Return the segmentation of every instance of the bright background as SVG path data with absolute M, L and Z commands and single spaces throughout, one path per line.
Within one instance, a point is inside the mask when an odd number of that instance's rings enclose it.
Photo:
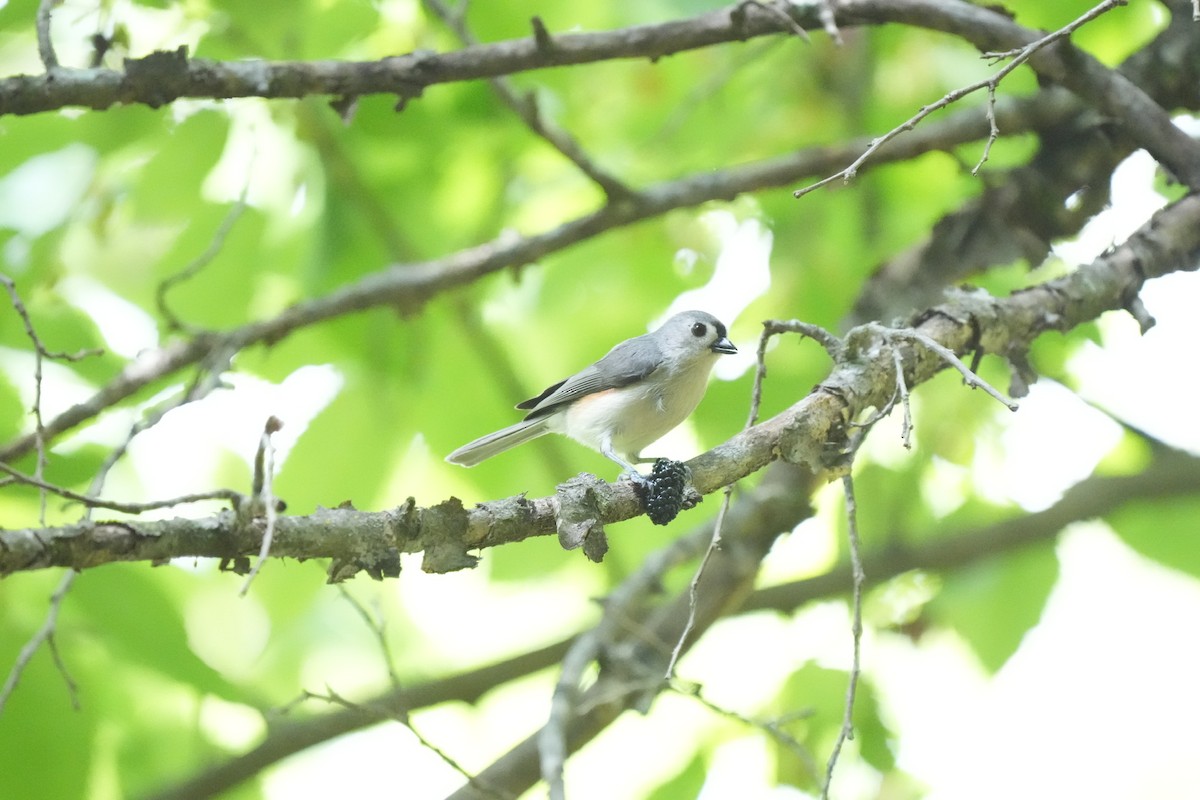
M 405 318 L 384 310 L 336 320 L 238 355 L 224 387 L 139 436 L 105 483 L 109 498 L 151 500 L 224 485 L 245 490 L 264 418 L 279 416 L 277 491 L 296 515 L 351 499 L 359 509 L 390 508 L 410 495 L 428 506 L 454 494 L 469 503 L 526 492 L 539 497 L 580 469 L 614 477 L 604 459 L 563 441 L 524 447 L 468 472 L 441 461 L 453 447 L 516 419 L 510 406 L 683 307 L 706 307 L 726 320 L 743 355 L 723 361 L 702 408 L 653 452 L 687 458 L 736 433 L 745 418 L 759 320 L 796 317 L 837 329 L 870 272 L 979 190 L 973 146 L 864 174 L 848 187 L 793 200 L 785 189 L 687 210 L 590 240 L 520 271 L 493 276 Z M 599 192 L 502 109 L 482 84 L 438 86 L 397 115 L 389 98 L 364 98 L 346 125 L 323 102 L 179 101 L 157 112 L 136 107 L 0 118 L 0 260 L 52 350 L 103 346 L 105 357 L 46 365 L 41 407 L 46 417 L 90 395 L 125 363 L 170 338 L 154 308 L 154 286 L 205 252 L 239 196 L 248 204 L 209 266 L 169 295 L 173 310 L 191 324 L 222 329 L 261 319 L 395 263 L 436 258 L 507 232 L 536 233 L 595 208 Z M 1189 798 L 1195 796 L 1200 612 L 1200 508 L 1194 498 L 1128 508 L 1119 520 L 1079 520 L 1053 541 L 950 574 L 909 574 L 867 593 L 862 727 L 837 767 L 835 798 Z M 306 690 L 364 700 L 390 685 L 375 635 L 316 563 L 269 562 L 244 598 L 241 578 L 190 560 L 159 568 L 123 564 L 85 572 L 64 604 L 56 638 L 83 705 L 77 712 L 47 651 L 38 653 L 0 717 L 0 796 L 117 798 L 145 794 L 254 746 L 276 713 Z M 1048 507 L 1088 475 L 1134 472 L 1149 456 L 1138 430 L 1200 456 L 1200 428 L 1191 417 L 1200 278 L 1186 273 L 1150 282 L 1142 298 L 1159 325 L 1142 337 L 1129 315 L 1111 314 L 1067 337 L 1042 337 L 1032 355 L 1042 377 L 1015 415 L 947 378 L 916 391 L 914 451 L 902 449 L 896 417 L 877 427 L 860 456 L 858 491 L 865 547 L 884 547 L 890 535 L 920 541 Z M 679 55 L 654 65 L 614 63 L 520 75 L 515 82 L 605 166 L 636 186 L 887 129 L 949 90 L 987 73 L 974 53 L 944 37 L 891 28 L 848 36 L 847 47 L 773 39 Z M 595 622 L 600 597 L 652 552 L 716 511 L 711 501 L 664 530 L 641 519 L 610 528 L 613 550 L 600 566 L 539 539 L 488 551 L 476 571 L 426 576 L 412 558 L 398 581 L 354 580 L 345 590 L 386 625 L 388 650 L 405 685 L 465 670 L 560 639 Z M 452 49 L 454 40 L 413 2 L 61 4 L 53 14 L 60 61 L 82 65 L 95 30 L 115 37 L 113 59 L 186 43 L 197 57 L 372 59 L 417 48 Z M 756 728 L 667 693 L 646 717 L 626 715 L 567 766 L 569 797 L 805 797 L 816 791 L 796 759 Z M 760 721 L 815 708 L 789 729 L 824 767 L 850 660 L 849 608 L 841 597 L 790 612 L 743 614 L 718 623 L 679 667 L 715 704 Z M 281 763 L 229 796 L 288 798 L 391 794 L 439 798 L 463 779 L 398 723 L 339 738 Z M 556 672 L 546 670 L 466 703 L 450 703 L 413 714 L 414 729 L 475 772 L 545 721 Z M 1114 173 L 1111 205 L 1039 270 L 1011 264 L 977 280 L 997 293 L 1046 280 L 1120 242 L 1173 195 L 1142 152 Z M 474 4 L 467 19 L 482 40 L 525 35 L 533 12 L 553 31 L 604 29 L 698 13 L 698 4 L 678 3 Z M 192 376 L 178 375 L 55 444 L 47 476 L 79 491 L 140 415 L 177 395 Z M 817 494 L 817 516 L 780 540 L 764 566 L 763 586 L 826 573 L 845 555 L 842 499 L 836 483 Z M 33 358 L 15 313 L 0 313 L 0 439 L 30 427 Z M 0 582 L 0 664 L 6 668 L 42 621 L 60 574 L 31 573 Z M 829 367 L 816 345 L 785 340 L 771 348 L 764 411 L 771 415 L 801 398 Z M 1111 64 L 1120 61 L 1164 24 L 1158 4 L 1136 2 L 1080 31 L 1075 41 Z M 0 75 L 38 71 L 31 2 L 0 4 Z M 1025 25 L 1055 28 L 1089 8 L 1075 1 L 1050 10 L 1033 1 L 1009 3 Z M 37 525 L 37 494 L 0 489 L 0 526 Z M 995 175 L 1028 159 L 1037 141 L 1018 135 L 997 143 L 988 167 Z M 79 509 L 50 500 L 47 523 L 73 522 Z M 1034 80 L 1018 72 L 1003 90 L 1032 93 Z M 1004 365 L 985 362 L 985 376 L 1004 388 Z M 327 705 L 309 700 L 292 714 L 322 713 Z M 1145 549 L 1145 529 L 1172 546 Z

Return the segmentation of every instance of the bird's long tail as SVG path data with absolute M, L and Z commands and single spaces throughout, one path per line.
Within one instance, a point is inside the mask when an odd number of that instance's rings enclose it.
M 547 416 L 523 421 L 475 440 L 455 450 L 446 457 L 445 461 L 467 467 L 474 466 L 486 459 L 506 450 L 550 432 Z

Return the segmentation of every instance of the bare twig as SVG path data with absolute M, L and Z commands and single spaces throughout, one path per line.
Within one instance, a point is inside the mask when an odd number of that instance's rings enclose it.
M 860 657 L 862 630 L 862 591 L 866 581 L 862 563 L 857 523 L 857 510 L 851 473 L 848 469 L 842 479 L 846 503 L 849 543 L 849 551 L 852 570 L 852 627 L 853 647 L 852 662 L 848 680 L 842 724 L 828 760 L 822 794 L 823 800 L 828 800 L 833 773 L 842 748 L 846 740 L 853 738 L 853 723 L 852 718 L 860 672 Z M 862 431 L 856 441 L 861 442 L 866 432 Z
M 528 128 L 556 149 L 602 189 L 610 202 L 634 197 L 635 193 L 621 181 L 596 164 L 584 151 L 576 139 L 569 133 L 546 121 L 539 108 L 535 93 L 531 92 L 522 97 L 507 77 L 491 77 L 488 82 L 501 101 L 523 120 Z M 466 46 L 474 46 L 480 43 L 467 27 L 463 12 L 452 10 L 440 0 L 423 0 L 424 5 L 447 25 Z M 546 49 L 553 46 L 553 40 L 540 19 L 535 17 L 534 34 L 539 48 Z
M 435 755 L 444 763 L 460 775 L 472 786 L 486 796 L 502 800 L 511 800 L 508 796 L 489 788 L 482 783 L 455 759 L 440 747 L 425 737 L 413 724 L 407 713 L 399 713 L 389 708 L 381 709 L 377 706 L 365 706 L 346 699 L 332 689 L 328 688 L 325 693 L 304 692 L 301 700 L 319 700 L 349 710 L 365 713 L 381 710 L 388 717 L 404 726 L 413 736 L 422 747 Z
M 988 89 L 989 99 L 987 113 L 990 129 L 989 137 L 985 145 L 982 157 L 972 172 L 976 174 L 986 160 L 994 140 L 999 136 L 999 129 L 995 119 L 995 91 L 1000 82 L 1009 74 L 1027 61 L 1040 50 L 1069 35 L 1081 26 L 1116 7 L 1126 5 L 1129 0 L 1106 0 L 1085 14 L 1067 25 L 1027 45 L 1007 51 L 983 54 L 994 63 L 1003 58 L 1012 57 L 1012 61 L 991 76 L 950 92 L 934 103 L 924 106 L 910 118 L 881 136 L 874 139 L 864 152 L 847 167 L 815 183 L 793 192 L 793 197 L 798 198 L 838 180 L 848 182 L 856 176 L 859 169 L 878 149 L 906 131 L 910 131 L 931 114 L 957 102 L 964 97 L 984 88 Z
M 62 0 L 40 0 L 36 15 L 36 30 L 39 55 L 47 72 L 51 72 L 58 68 L 59 64 L 52 41 L 50 31 L 52 7 L 59 4 Z
M 90 494 L 78 493 L 23 473 L 7 464 L 0 462 L 0 470 L 12 476 L 16 482 L 29 485 L 51 493 L 70 501 L 79 503 L 89 508 L 100 508 L 135 515 L 149 511 L 207 500 L 221 500 L 238 501 L 243 495 L 232 490 L 222 489 L 188 494 L 164 500 L 140 502 L 121 502 L 99 499 Z
M 177 272 L 164 278 L 156 287 L 155 300 L 159 313 L 170 330 L 192 330 L 191 326 L 187 325 L 180 320 L 169 307 L 166 296 L 168 291 L 179 284 L 191 279 L 214 260 L 222 250 L 233 227 L 248 207 L 247 200 L 249 189 L 249 178 L 239 197 L 231 206 L 204 251 L 188 264 Z
M 670 655 L 666 668 L 664 678 L 670 681 L 675 675 L 675 668 L 686 644 L 694 629 L 699 596 L 699 584 L 709 561 L 720 546 L 722 534 L 733 491 L 737 482 L 725 486 L 722 500 L 708 545 L 689 584 L 688 593 L 688 614 L 684 625 Z
M 0 273 L 0 284 L 4 285 L 9 294 L 12 305 L 22 320 L 26 335 L 34 346 L 34 400 L 32 408 L 35 424 L 34 437 L 34 448 L 37 454 L 34 471 L 33 480 L 42 481 L 47 460 L 45 450 L 47 438 L 42 408 L 43 374 L 43 363 L 45 359 L 72 361 L 78 361 L 90 356 L 101 355 L 104 351 L 97 349 L 85 349 L 72 353 L 51 351 L 46 348 L 36 331 L 31 317 L 18 292 L 14 281 L 6 275 Z M 40 498 L 39 519 L 45 524 L 46 501 L 45 486 Z
M 765 320 L 756 354 L 756 371 L 752 389 L 750 407 L 746 428 L 752 427 L 757 422 L 761 404 L 763 383 L 766 376 L 765 354 L 770 338 L 784 332 L 795 332 L 817 341 L 836 362 L 839 358 L 843 347 L 842 341 L 832 334 L 819 326 L 797 320 L 784 321 L 776 320 Z
M 1007 398 L 973 371 L 950 350 L 919 331 L 911 329 L 896 329 L 888 328 L 877 323 L 869 323 L 864 327 L 875 330 L 886 338 L 895 338 L 906 339 L 920 344 L 933 352 L 963 375 L 965 384 L 973 388 L 980 388 L 1011 411 L 1018 410 L 1019 404 Z
M 892 352 L 894 361 L 897 387 L 896 394 L 893 398 L 893 404 L 898 396 L 902 403 L 903 413 L 901 436 L 904 447 L 910 450 L 912 446 L 911 435 L 913 429 L 909 391 L 904 376 L 904 367 L 902 359 L 898 350 L 893 348 Z
M 448 766 L 486 795 L 501 800 L 510 800 L 505 796 L 488 788 L 444 750 L 425 737 L 413 724 L 409 712 L 391 704 L 377 703 L 362 705 L 346 700 L 330 690 L 326 696 L 305 692 L 301 699 L 318 699 L 337 704 L 344 708 L 362 711 L 382 712 L 386 716 L 406 727 L 421 746 L 434 754 Z M 338 588 L 341 595 L 354 609 L 365 623 L 375 639 L 386 668 L 392 695 L 403 692 L 392 650 L 387 641 L 385 619 L 381 616 L 375 615 L 339 583 Z
M 669 685 L 670 689 L 680 695 L 694 699 L 706 708 L 716 714 L 764 732 L 795 756 L 799 762 L 814 780 L 818 777 L 818 769 L 811 753 L 805 745 L 783 729 L 783 725 L 788 721 L 809 716 L 812 711 L 806 711 L 796 714 L 790 714 L 785 718 L 762 720 L 754 719 L 734 710 L 715 703 L 705 696 L 700 685 L 674 680 Z
M 264 515 L 265 525 L 258 559 L 247 575 L 239 594 L 245 596 L 252 582 L 268 558 L 275 533 L 277 506 L 276 498 L 273 492 L 274 461 L 275 451 L 271 437 L 282 428 L 282 423 L 278 418 L 270 416 L 264 426 L 255 458 L 252 492 L 249 505 L 252 510 L 251 517 L 260 512 Z
M 375 639 L 385 666 L 393 691 L 399 691 L 401 686 L 392 651 L 387 641 L 385 620 L 382 615 L 376 616 L 340 583 L 336 587 L 344 600 L 349 603 L 359 615 L 372 633 Z
M 47 615 L 40 628 L 23 647 L 10 670 L 4 685 L 0 689 L 0 714 L 2 714 L 5 706 L 32 658 L 42 644 L 48 644 L 52 647 L 55 663 L 66 681 L 73 706 L 78 707 L 76 686 L 67 673 L 53 641 L 57 626 L 57 619 L 63 601 L 79 573 L 74 570 L 67 570 L 50 599 Z
M 26 334 L 34 344 L 36 352 L 44 358 L 55 360 L 78 361 L 88 357 L 103 355 L 105 350 L 98 348 L 87 348 L 75 352 L 53 351 L 47 349 L 36 332 L 29 314 L 16 289 L 15 282 L 4 273 L 0 273 L 0 285 L 4 285 L 8 292 L 13 306 L 22 320 Z

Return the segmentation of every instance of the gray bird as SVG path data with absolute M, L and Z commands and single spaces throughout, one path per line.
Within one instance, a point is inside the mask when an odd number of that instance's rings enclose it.
M 523 421 L 468 443 L 447 456 L 446 461 L 468 467 L 549 432 L 562 433 L 619 463 L 627 473 L 638 475 L 633 463 L 641 462 L 640 451 L 680 424 L 695 408 L 703 396 L 712 367 L 720 355 L 738 352 L 727 336 L 726 326 L 704 311 L 685 311 L 671 317 L 657 330 L 619 343 L 597 362 L 515 407 L 529 412 Z

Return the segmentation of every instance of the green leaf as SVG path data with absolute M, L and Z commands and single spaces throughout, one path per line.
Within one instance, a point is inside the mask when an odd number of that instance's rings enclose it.
M 164 590 L 164 577 L 148 571 L 144 565 L 115 565 L 84 573 L 77 579 L 64 609 L 63 617 L 67 625 L 85 624 L 117 661 L 124 661 L 156 672 L 198 692 L 210 692 L 236 702 L 247 702 L 250 698 L 242 689 L 232 684 L 195 655 L 190 648 L 179 605 L 173 593 Z M 171 582 L 186 584 L 181 574 L 174 574 Z
M 1125 543 L 1143 555 L 1172 568 L 1200 577 L 1200 538 L 1196 521 L 1200 519 L 1200 497 L 1159 498 L 1151 502 L 1139 502 L 1127 504 L 1107 517 L 1108 522 Z
M 777 702 L 779 717 L 793 719 L 780 727 L 805 746 L 811 758 L 799 758 L 792 748 L 773 740 L 777 755 L 777 772 L 780 783 L 790 784 L 810 792 L 818 789 L 823 781 L 825 761 L 842 727 L 849 675 L 845 672 L 823 668 L 810 662 L 791 675 L 780 692 Z M 866 677 L 860 675 L 852 718 L 854 741 L 863 759 L 883 772 L 892 769 L 895 763 L 889 742 L 891 735 L 881 719 L 873 687 Z M 843 748 L 842 758 L 848 757 L 849 749 Z
M 927 607 L 933 619 L 954 629 L 966 640 L 986 668 L 993 672 L 999 669 L 1018 648 L 1025 634 L 1040 619 L 1046 600 L 1058 577 L 1058 563 L 1052 545 L 1048 543 L 1018 553 L 996 558 L 944 575 L 943 588 Z
M 646 796 L 647 800 L 675 800 L 679 798 L 686 798 L 697 797 L 702 789 L 708 773 L 708 767 L 707 760 L 701 755 L 697 754 L 686 766 L 675 775 L 657 786 Z

